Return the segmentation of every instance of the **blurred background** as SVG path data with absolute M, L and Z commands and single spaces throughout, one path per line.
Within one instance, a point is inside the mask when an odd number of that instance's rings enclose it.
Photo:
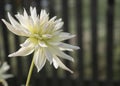
M 1 0 L 0 3 L 0 18 L 1 20 L 3 18 L 7 20 L 7 12 L 10 12 L 13 16 L 18 12 L 22 13 L 24 8 L 29 12 L 29 7 L 32 6 L 37 8 L 38 15 L 40 13 L 41 9 L 46 9 L 48 13 L 49 11 L 50 17 L 57 16 L 58 18 L 62 18 L 64 22 L 64 25 L 63 30 L 69 32 L 73 34 L 76 34 L 76 37 L 68 41 L 67 42 L 74 45 L 80 46 L 81 49 L 74 52 L 68 54 L 72 55 L 75 60 L 75 62 L 74 63 L 64 60 L 63 60 L 66 65 L 74 71 L 74 74 L 71 74 L 68 72 L 59 68 L 57 71 L 52 65 L 50 65 L 48 61 L 47 63 L 43 69 L 38 73 L 37 72 L 36 68 L 34 68 L 30 86 L 120 86 L 120 0 Z M 27 57 L 20 57 L 8 58 L 8 54 L 14 52 L 20 48 L 19 44 L 24 42 L 25 38 L 23 37 L 19 37 L 10 32 L 6 27 L 0 19 L 0 60 L 2 62 L 7 61 L 11 68 L 7 73 L 11 73 L 15 76 L 13 78 L 7 79 L 9 86 L 21 86 L 26 83 L 26 79 L 33 54 Z

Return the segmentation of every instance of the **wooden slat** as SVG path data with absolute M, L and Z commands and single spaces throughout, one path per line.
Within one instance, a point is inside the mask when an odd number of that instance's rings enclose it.
M 110 86 L 114 86 L 112 85 L 113 75 L 113 36 L 114 22 L 114 7 L 115 1 L 113 0 L 107 0 L 108 4 L 107 2 L 107 14 L 106 18 L 107 26 L 106 24 L 107 28 L 107 45 L 106 49 L 107 57 L 107 79 L 109 83 L 107 84 Z
M 69 12 L 69 8 L 68 7 L 69 3 L 68 5 L 69 0 L 63 0 L 61 1 L 62 11 L 62 18 L 64 22 L 64 24 L 63 28 L 64 32 L 69 32 L 69 14 L 68 16 Z M 62 86 L 71 86 L 70 78 L 70 74 L 67 70 L 66 72 L 65 70 L 64 75 L 67 80 L 65 80 L 65 84 L 64 82 Z M 64 62 L 66 66 L 70 68 L 70 62 L 68 60 L 64 60 L 66 61 Z M 70 41 L 67 40 L 64 42 L 68 43 Z M 70 53 L 68 52 L 64 52 L 68 54 Z
M 42 0 L 33 0 L 36 2 L 36 6 L 38 14 L 39 14 L 42 8 L 41 3 Z
M 98 0 L 91 0 L 91 29 L 92 33 L 91 31 L 92 41 L 92 45 L 91 49 L 92 53 L 92 59 L 91 57 L 92 61 L 92 78 L 95 83 L 92 84 L 92 86 L 96 86 L 98 78 L 98 54 L 97 56 L 98 50 L 97 51 L 98 44 L 98 40 L 97 39 L 98 35 L 97 31 L 97 27 L 98 19 L 97 21 L 98 16 L 97 12 L 98 14 Z
M 84 86 L 83 80 L 84 78 L 84 67 L 83 63 L 84 65 L 83 60 L 84 62 L 83 55 L 83 3 L 82 5 L 83 1 L 84 0 L 76 0 L 76 4 L 75 2 L 76 6 L 76 23 L 77 29 L 76 27 L 77 33 L 77 42 L 78 40 L 77 46 L 81 47 L 79 48 L 81 49 L 77 50 L 77 62 L 78 60 L 77 65 L 79 73 L 79 78 L 77 86 Z M 79 81 L 80 79 L 80 83 Z
M 9 40 L 8 34 L 8 30 L 5 25 L 5 23 L 4 25 L 2 21 L 0 21 L 0 23 L 2 27 L 3 39 L 3 43 L 4 43 L 3 47 L 5 51 L 4 50 L 5 54 L 4 57 L 5 55 L 5 61 L 9 62 L 7 63 L 10 64 L 10 59 L 8 58 L 9 52 L 9 43 L 8 38 Z M 4 7 L 5 9 L 5 1 L 1 1 L 0 4 L 0 19 L 4 18 L 5 20 L 5 15 L 6 15 L 5 11 Z
M 68 5 L 68 1 L 70 0 L 62 0 L 62 4 L 61 2 L 62 8 L 62 17 L 64 24 L 63 29 L 65 32 L 69 32 L 69 24 L 68 26 L 69 21 L 69 17 L 68 12 L 69 12 Z M 69 61 L 65 61 L 66 64 L 69 68 L 70 66 L 70 65 Z M 68 78 L 70 74 L 68 71 L 64 71 L 67 73 L 65 74 Z M 64 41 L 68 43 L 70 41 L 66 40 L 68 41 Z M 65 53 L 70 54 L 68 52 Z
M 22 62 L 22 58 L 18 57 L 16 57 L 17 61 L 16 59 L 17 63 L 17 67 L 15 68 L 19 68 L 15 70 L 17 70 L 17 81 L 15 81 L 19 84 L 23 83 L 22 82 L 23 74 Z M 12 9 L 9 11 L 11 11 L 13 15 L 11 16 L 14 16 L 17 12 L 17 7 L 18 7 L 16 3 L 17 3 L 16 0 L 13 0 L 9 3 L 11 3 Z M 14 51 L 15 49 L 14 53 L 15 52 L 20 48 L 20 40 L 18 36 L 14 35 L 14 40 L 15 44 L 14 42 L 15 46 L 14 44 L 15 48 Z M 10 58 L 9 57 L 9 59 L 10 59 Z

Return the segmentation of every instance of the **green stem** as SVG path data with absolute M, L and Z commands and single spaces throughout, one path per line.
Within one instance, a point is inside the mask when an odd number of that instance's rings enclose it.
M 29 84 L 31 77 L 34 66 L 34 57 L 31 63 L 31 64 L 27 78 L 26 85 L 24 86 L 29 86 Z

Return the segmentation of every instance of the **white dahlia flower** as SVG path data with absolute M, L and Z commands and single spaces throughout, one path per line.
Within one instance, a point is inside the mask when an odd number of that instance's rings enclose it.
M 38 70 L 38 72 L 42 69 L 46 62 L 47 59 L 50 63 L 51 64 L 53 64 L 56 69 L 59 67 L 63 68 L 64 69 L 73 73 L 72 71 L 63 64 L 59 58 L 63 58 L 72 61 L 74 61 L 72 57 L 64 53 L 65 50 L 69 51 L 73 51 L 75 48 L 75 50 L 80 48 L 78 46 L 74 46 L 69 44 L 63 43 L 63 41 L 74 37 L 76 35 L 71 35 L 70 33 L 64 32 L 63 32 L 61 28 L 62 28 L 63 24 L 62 19 L 56 19 L 56 16 L 50 19 L 49 20 L 49 15 L 45 10 L 41 10 L 41 11 L 40 15 L 37 15 L 36 8 L 34 8 L 30 7 L 30 15 L 28 15 L 25 9 L 23 14 L 18 13 L 18 14 L 14 16 L 18 19 L 17 20 L 13 18 L 10 14 L 11 13 L 8 13 L 8 17 L 10 21 L 10 23 L 3 19 L 2 20 L 10 31 L 17 35 L 22 36 L 23 36 L 27 37 L 26 41 L 22 44 L 20 44 L 21 48 L 16 52 L 13 53 L 9 55 L 9 57 L 20 56 L 26 56 L 34 52 L 34 57 L 33 55 L 34 61 L 34 63 Z

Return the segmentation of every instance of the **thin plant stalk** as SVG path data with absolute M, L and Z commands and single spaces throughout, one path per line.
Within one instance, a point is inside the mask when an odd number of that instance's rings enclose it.
M 34 57 L 31 63 L 31 64 L 27 78 L 26 85 L 24 86 L 29 86 L 30 81 L 32 73 L 34 66 Z

